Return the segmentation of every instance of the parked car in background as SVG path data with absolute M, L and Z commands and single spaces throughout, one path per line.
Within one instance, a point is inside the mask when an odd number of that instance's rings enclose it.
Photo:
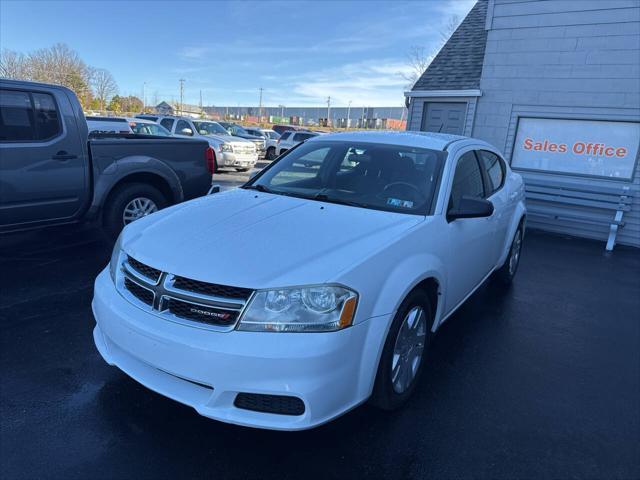
M 114 238 L 124 225 L 170 205 L 206 194 L 210 187 L 215 158 L 213 149 L 204 141 L 168 137 L 140 138 L 130 133 L 128 121 L 124 119 L 128 134 L 94 133 L 98 138 L 88 138 L 88 126 L 77 98 L 71 90 L 61 86 L 22 81 L 0 80 L 0 231 L 12 231 L 96 219 Z
M 246 129 L 250 134 L 258 136 L 262 136 L 265 140 L 265 158 L 268 160 L 273 160 L 276 156 L 276 151 L 277 141 L 280 137 L 280 134 L 271 129 L 258 128 L 252 127 L 248 127 L 244 129 Z
M 283 125 L 275 124 L 272 126 L 272 130 L 281 135 L 285 132 L 288 131 L 296 131 L 305 130 L 305 128 L 304 127 L 289 125 Z
M 217 122 L 206 120 L 193 119 L 188 117 L 168 116 L 159 116 L 158 122 L 175 136 L 190 137 L 196 137 L 207 141 L 215 151 L 217 166 L 221 168 L 233 168 L 239 171 L 247 171 L 254 167 L 258 159 L 258 152 L 254 143 L 248 140 L 232 136 Z
M 278 156 L 302 142 L 306 140 L 319 135 L 318 133 L 306 131 L 285 131 L 277 141 L 276 146 L 276 156 Z
M 124 230 L 113 251 L 110 264 L 96 279 L 92 306 L 96 322 L 94 342 L 104 359 L 147 387 L 192 407 L 203 416 L 241 425 L 284 430 L 308 429 L 327 422 L 368 400 L 385 411 L 399 408 L 410 398 L 419 381 L 430 340 L 440 327 L 490 275 L 504 288 L 514 280 L 519 264 L 526 214 L 523 182 L 494 147 L 480 140 L 446 134 L 355 132 L 314 137 L 278 159 L 241 188 L 225 191 L 133 223 Z M 220 248 L 224 244 L 224 255 L 205 255 Z M 122 398 L 123 405 L 136 399 Z
M 154 121 L 146 119 L 136 117 L 134 118 L 127 118 L 130 126 L 134 134 L 144 135 L 165 136 L 171 136 L 172 134 L 165 128 L 159 124 Z
M 127 119 L 119 117 L 105 117 L 92 116 L 86 117 L 86 121 L 89 134 L 98 133 L 132 133 L 132 130 Z
M 243 138 L 252 141 L 256 146 L 256 148 L 260 157 L 264 157 L 266 152 L 266 142 L 262 135 L 252 135 L 243 127 L 234 123 L 226 122 L 218 122 L 229 134 L 233 136 Z

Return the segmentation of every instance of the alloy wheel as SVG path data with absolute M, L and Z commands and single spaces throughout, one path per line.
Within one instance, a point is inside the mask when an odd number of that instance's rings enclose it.
M 391 374 L 391 379 L 394 391 L 399 394 L 403 393 L 410 387 L 418 372 L 421 363 L 425 345 L 427 322 L 425 311 L 421 306 L 415 306 L 408 312 L 404 318 L 397 335 L 392 357 Z
M 158 211 L 158 207 L 154 201 L 148 198 L 142 197 L 137 197 L 132 200 L 125 206 L 122 217 L 124 226 L 138 219 Z
M 518 230 L 512 244 L 509 259 L 509 274 L 514 275 L 518 265 L 521 251 L 522 241 L 522 236 L 520 230 Z

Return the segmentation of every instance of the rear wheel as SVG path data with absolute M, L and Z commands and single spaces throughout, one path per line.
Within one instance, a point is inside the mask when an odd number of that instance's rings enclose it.
M 432 335 L 431 330 L 433 322 L 432 309 L 428 295 L 423 290 L 414 290 L 405 299 L 396 313 L 387 336 L 378 368 L 371 403 L 377 407 L 386 410 L 393 410 L 399 408 L 409 399 L 418 381 L 423 368 L 423 358 Z
M 521 253 L 523 234 L 522 224 L 520 225 L 514 235 L 507 258 L 503 266 L 495 272 L 495 279 L 505 286 L 511 285 L 518 269 Z
M 139 183 L 130 183 L 118 187 L 110 196 L 105 205 L 103 217 L 105 230 L 110 236 L 115 238 L 125 225 L 151 214 L 167 206 L 169 202 L 159 190 L 150 185 Z

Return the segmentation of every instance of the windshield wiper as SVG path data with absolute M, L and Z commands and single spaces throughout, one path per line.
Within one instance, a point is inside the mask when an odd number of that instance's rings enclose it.
M 308 197 L 307 198 L 324 202 L 345 205 L 350 206 L 367 208 L 369 206 L 366 204 L 360 203 L 347 200 L 339 199 L 327 196 L 328 195 L 321 193 L 316 194 L 316 195 Z
M 246 189 L 251 189 L 259 191 L 265 193 L 281 193 L 279 192 L 275 192 L 269 188 L 261 184 L 253 184 L 251 185 L 246 185 L 241 187 L 241 188 Z

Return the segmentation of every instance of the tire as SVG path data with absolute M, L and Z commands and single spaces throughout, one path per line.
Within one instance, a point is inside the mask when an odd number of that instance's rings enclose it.
M 149 205 L 149 207 L 143 209 L 149 214 L 161 209 L 169 205 L 168 199 L 156 188 L 150 185 L 141 183 L 128 183 L 116 188 L 110 195 L 104 207 L 103 220 L 104 229 L 108 236 L 115 239 L 125 225 L 130 222 L 124 222 L 125 208 L 134 206 L 134 200 L 138 199 L 150 201 L 150 205 L 143 202 L 139 203 L 141 205 Z
M 517 272 L 521 255 L 522 242 L 523 238 L 523 231 L 522 224 L 520 224 L 515 233 L 510 246 L 508 255 L 503 266 L 495 272 L 494 277 L 496 281 L 504 286 L 508 286 L 512 284 L 514 278 Z
M 427 351 L 432 335 L 431 330 L 433 323 L 433 311 L 427 293 L 419 289 L 411 292 L 402 303 L 393 320 L 387 336 L 378 367 L 372 396 L 370 400 L 371 404 L 383 410 L 396 410 L 405 404 L 413 392 L 418 382 L 424 366 L 424 357 Z M 400 342 L 401 334 L 414 344 L 414 349 L 421 344 L 422 348 L 417 367 L 406 370 L 414 376 L 407 382 L 399 381 L 402 374 L 402 364 L 406 368 L 413 365 L 411 361 L 407 362 L 402 361 L 403 355 L 397 353 L 402 350 Z M 414 321 L 416 335 L 407 337 L 402 332 L 407 332 L 403 327 L 409 326 L 411 322 L 405 322 L 416 309 L 421 309 L 424 315 L 421 320 Z M 394 377 L 394 366 L 399 366 L 400 370 Z M 414 350 L 409 350 L 406 354 L 410 359 Z
M 266 160 L 273 160 L 276 156 L 276 154 L 275 147 L 270 147 L 267 149 L 266 156 Z

